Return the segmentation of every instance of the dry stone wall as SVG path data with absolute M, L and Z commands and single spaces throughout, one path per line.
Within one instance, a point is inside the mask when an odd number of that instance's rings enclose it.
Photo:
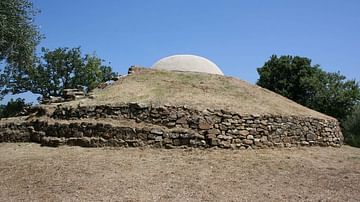
M 209 109 L 200 111 L 184 106 L 149 106 L 137 103 L 128 103 L 130 104 L 69 107 L 59 106 L 53 113 L 51 118 L 59 121 L 54 123 L 39 121 L 26 122 L 19 125 L 5 126 L 0 127 L 0 142 L 18 140 L 41 142 L 43 145 L 56 146 L 65 144 L 70 145 L 76 145 L 89 147 L 112 146 L 136 147 L 143 146 L 172 148 L 181 147 L 196 147 L 207 148 L 214 147 L 240 149 L 249 149 L 283 147 L 308 146 L 316 145 L 321 146 L 339 146 L 343 143 L 343 139 L 338 122 L 334 120 L 327 120 L 308 117 L 303 117 L 272 115 L 243 115 L 222 110 L 215 110 Z M 127 120 L 139 123 L 146 123 L 144 127 L 139 124 L 134 127 L 113 124 L 117 120 Z M 111 124 L 104 122 L 88 122 L 91 117 L 99 120 L 113 120 Z M 25 131 L 18 138 L 14 138 L 20 131 Z

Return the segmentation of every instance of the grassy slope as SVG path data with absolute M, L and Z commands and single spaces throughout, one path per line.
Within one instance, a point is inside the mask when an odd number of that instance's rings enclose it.
M 94 91 L 96 99 L 88 102 L 88 104 L 113 103 L 134 102 L 132 101 L 158 105 L 168 104 L 175 105 L 186 105 L 201 110 L 208 108 L 229 110 L 245 114 L 280 114 L 285 115 L 308 116 L 327 119 L 332 119 L 325 115 L 309 109 L 268 90 L 235 78 L 216 75 L 188 72 L 176 72 L 153 70 L 142 70 L 140 73 L 127 76 L 119 80 L 112 85 L 102 90 L 98 89 Z

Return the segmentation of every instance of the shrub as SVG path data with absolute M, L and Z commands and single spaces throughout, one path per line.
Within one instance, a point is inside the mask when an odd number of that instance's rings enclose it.
M 25 100 L 20 98 L 19 98 L 15 100 L 11 99 L 6 105 L 1 105 L 0 108 L 0 118 L 6 118 L 20 115 L 25 109 L 26 108 L 30 106 L 30 104 L 25 103 Z
M 346 118 L 343 123 L 343 131 L 345 139 L 345 142 L 352 146 L 360 147 L 360 104 L 356 105 L 352 113 L 348 116 Z

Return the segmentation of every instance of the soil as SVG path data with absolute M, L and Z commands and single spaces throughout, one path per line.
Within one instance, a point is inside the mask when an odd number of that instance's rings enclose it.
M 0 201 L 358 201 L 360 197 L 360 149 L 347 146 L 339 148 L 319 148 L 321 147 L 265 150 L 223 150 L 177 149 L 173 150 L 141 148 L 98 148 L 64 147 L 55 148 L 43 147 L 37 144 L 27 143 L 0 143 Z

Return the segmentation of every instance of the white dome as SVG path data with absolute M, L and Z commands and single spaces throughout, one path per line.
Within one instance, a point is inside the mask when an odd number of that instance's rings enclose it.
M 206 73 L 224 75 L 223 73 L 218 66 L 209 60 L 203 57 L 192 55 L 174 55 L 172 56 L 166 57 L 161 59 L 155 63 L 151 68 L 158 69 L 168 70 L 183 71 L 202 72 Z

